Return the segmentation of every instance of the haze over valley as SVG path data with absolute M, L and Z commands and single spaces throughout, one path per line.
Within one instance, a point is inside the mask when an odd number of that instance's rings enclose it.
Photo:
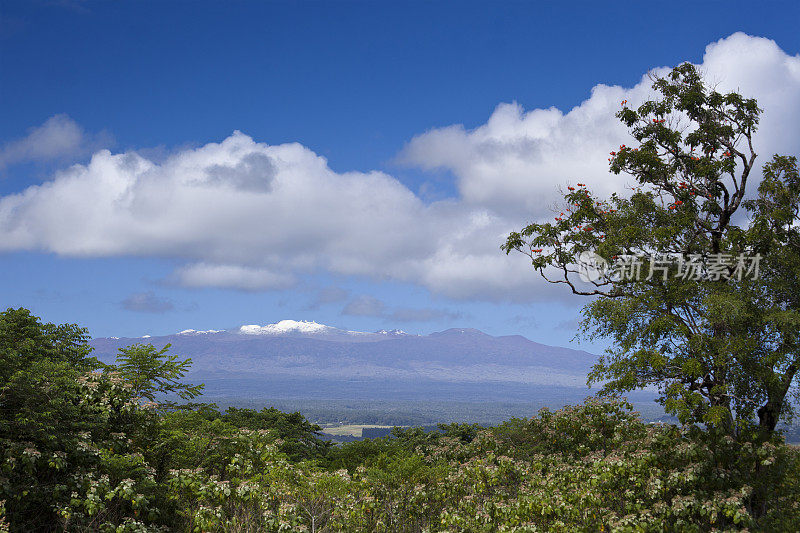
M 165 336 L 126 338 L 95 338 L 91 342 L 96 357 L 106 363 L 113 363 L 118 349 L 139 343 L 153 344 L 158 350 L 170 343 L 170 353 L 192 358 L 192 366 L 186 377 L 194 383 L 206 383 L 203 399 L 227 405 L 253 405 L 267 401 L 285 408 L 297 409 L 325 420 L 358 417 L 359 421 L 374 423 L 378 421 L 400 423 L 414 413 L 425 413 L 421 421 L 433 422 L 448 421 L 457 414 L 463 418 L 497 422 L 504 417 L 529 415 L 540 407 L 558 408 L 567 403 L 577 403 L 598 390 L 587 388 L 586 377 L 598 356 L 585 351 L 536 343 L 520 335 L 492 336 L 473 328 L 452 328 L 424 335 L 411 334 L 398 329 L 369 332 L 344 330 L 310 321 L 283 320 L 273 324 L 244 326 L 226 330 L 188 330 Z M 652 409 L 652 394 L 635 392 L 634 397 L 646 403 L 642 407 Z

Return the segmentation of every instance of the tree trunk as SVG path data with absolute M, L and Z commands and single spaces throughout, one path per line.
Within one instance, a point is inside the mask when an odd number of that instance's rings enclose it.
M 771 434 L 775 429 L 780 417 L 785 398 L 789 391 L 792 382 L 798 369 L 798 359 L 796 358 L 787 368 L 782 378 L 782 382 L 779 390 L 775 391 L 769 395 L 768 400 L 765 405 L 758 409 L 757 413 L 759 417 L 759 426 L 767 431 Z
M 769 400 L 766 404 L 758 409 L 757 413 L 759 417 L 759 427 L 770 433 L 774 432 L 775 429 L 778 422 L 782 406 L 783 401 L 777 401 Z

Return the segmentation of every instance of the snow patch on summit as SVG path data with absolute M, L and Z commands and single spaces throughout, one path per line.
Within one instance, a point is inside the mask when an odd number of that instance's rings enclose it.
M 380 330 L 375 332 L 376 334 L 387 335 L 408 335 L 408 333 L 402 330 L 398 329 L 386 330 L 387 329 L 382 329 Z
M 239 328 L 239 332 L 243 334 L 254 335 L 275 335 L 289 333 L 319 333 L 335 329 L 328 326 L 311 321 L 280 320 L 280 322 L 263 326 L 255 325 L 244 325 Z
M 180 332 L 179 335 L 191 335 L 208 334 L 219 333 L 223 331 L 224 330 L 206 330 L 200 331 L 192 329 L 188 329 Z

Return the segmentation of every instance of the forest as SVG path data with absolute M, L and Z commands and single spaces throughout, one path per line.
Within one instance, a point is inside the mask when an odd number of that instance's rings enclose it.
M 145 344 L 121 354 L 117 364 L 103 366 L 91 356 L 87 331 L 75 325 L 43 323 L 26 309 L 9 309 L 0 314 L 0 414 L 0 498 L 3 502 L 2 529 L 9 531 L 253 531 L 403 531 L 792 531 L 800 529 L 800 449 L 785 444 L 780 433 L 742 432 L 736 438 L 693 425 L 644 424 L 621 397 L 598 397 L 555 411 L 544 409 L 531 419 L 513 419 L 492 428 L 467 423 L 442 425 L 437 433 L 417 428 L 395 428 L 391 436 L 334 446 L 318 437 L 319 428 L 297 413 L 236 408 L 221 412 L 210 404 L 142 401 L 171 390 L 193 399 L 201 387 L 179 381 L 191 360 L 180 361 Z

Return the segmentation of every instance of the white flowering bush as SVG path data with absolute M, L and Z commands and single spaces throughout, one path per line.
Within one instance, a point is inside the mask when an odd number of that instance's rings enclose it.
M 644 424 L 621 401 L 592 399 L 585 404 L 526 420 L 513 420 L 497 428 L 472 431 L 451 427 L 452 432 L 408 435 L 382 441 L 384 450 L 350 471 L 327 469 L 311 463 L 290 463 L 267 442 L 249 441 L 263 452 L 259 464 L 236 455 L 231 461 L 229 485 L 201 470 L 174 472 L 170 482 L 176 485 L 175 498 L 184 503 L 185 528 L 200 531 L 244 530 L 246 524 L 258 531 L 455 531 L 485 532 L 504 531 L 789 531 L 800 527 L 797 453 L 783 445 L 770 442 L 743 444 L 728 438 L 716 439 L 694 428 Z
M 332 447 L 318 439 L 315 426 L 298 414 L 237 409 L 222 414 L 212 405 L 200 404 L 174 410 L 141 401 L 127 379 L 107 367 L 103 372 L 88 356 L 80 329 L 42 325 L 23 311 L 0 313 L 0 505 L 0 531 L 160 532 L 457 532 L 546 531 L 571 532 L 800 531 L 800 452 L 774 435 L 769 438 L 742 425 L 736 436 L 694 427 L 643 423 L 624 400 L 594 397 L 583 404 L 507 422 L 493 429 L 467 424 L 440 425 L 440 431 L 395 428 L 393 436 Z

